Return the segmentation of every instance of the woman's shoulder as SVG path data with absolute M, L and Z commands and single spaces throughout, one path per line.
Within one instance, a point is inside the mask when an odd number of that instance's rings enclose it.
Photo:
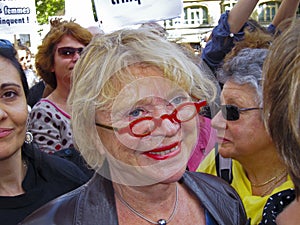
M 260 225 L 266 224 L 270 225 L 271 224 L 276 224 L 275 222 L 276 218 L 296 197 L 294 189 L 286 189 L 270 196 L 264 208 L 263 213 L 262 221 L 261 221 Z
M 211 188 L 214 190 L 218 190 L 219 188 L 221 192 L 227 191 L 232 191 L 233 189 L 227 182 L 220 178 L 214 175 L 206 173 L 200 172 L 186 172 L 183 177 L 183 179 L 188 179 L 190 183 L 193 181 L 192 183 L 197 186 L 201 188 L 202 187 Z
M 114 224 L 107 221 L 110 220 L 116 221 L 112 216 L 106 217 L 110 214 L 116 216 L 116 212 L 114 206 L 114 193 L 111 182 L 97 174 L 95 174 L 90 180 L 76 189 L 58 197 L 37 210 L 25 219 L 20 225 L 57 224 L 72 225 L 76 223 L 85 224 Z M 99 209 L 99 202 L 103 205 Z M 97 214 L 93 214 L 94 210 L 97 210 Z M 87 222 L 84 218 L 90 218 Z
M 183 177 L 182 181 L 199 200 L 204 208 L 212 215 L 214 215 L 215 220 L 223 224 L 246 224 L 246 213 L 244 207 L 240 198 L 236 191 L 224 180 L 216 176 L 209 174 L 198 172 L 186 172 Z
M 53 109 L 55 108 L 55 104 L 49 100 L 44 98 L 40 99 L 32 108 L 32 111 L 36 111 L 42 109 L 49 109 L 49 111 L 52 107 Z
M 78 166 L 66 159 L 61 158 L 57 156 L 51 155 L 43 152 L 39 150 L 36 144 L 30 143 L 32 144 L 26 144 L 23 150 L 24 154 L 33 165 L 36 170 L 39 174 L 42 177 L 49 182 L 53 183 L 54 182 L 60 182 L 60 180 L 64 184 L 70 183 L 70 185 L 74 184 L 76 185 L 80 185 L 84 183 L 90 179 Z
M 222 199 L 222 201 L 226 202 L 227 201 L 235 201 L 241 204 L 241 200 L 238 194 L 234 188 L 225 181 L 219 177 L 210 174 L 199 172 L 186 172 L 183 177 L 186 186 L 196 193 L 196 195 L 202 199 L 210 199 L 208 200 L 216 203 Z
M 70 225 L 74 224 L 74 220 L 76 217 L 76 212 L 78 199 L 80 198 L 84 186 L 81 186 L 76 189 L 72 191 L 58 197 L 49 202 L 35 211 L 24 219 L 19 225 L 25 225 L 25 224 L 29 225 L 52 224 L 56 224 L 59 217 L 59 224 Z
M 42 99 L 36 103 L 31 109 L 29 115 L 29 119 L 32 123 L 32 121 L 37 121 L 42 120 L 44 124 L 44 117 L 45 117 L 57 112 L 57 110 L 54 104 L 46 99 Z
M 70 119 L 70 115 L 68 114 L 64 111 L 57 105 L 52 101 L 48 99 L 44 98 L 41 99 L 41 100 L 34 105 L 30 113 L 32 117 L 34 113 L 35 114 L 38 113 L 38 112 L 43 114 L 47 113 L 47 114 L 51 113 L 60 114 L 69 119 Z

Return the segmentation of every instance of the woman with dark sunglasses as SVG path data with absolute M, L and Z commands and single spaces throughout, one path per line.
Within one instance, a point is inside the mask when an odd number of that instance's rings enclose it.
M 1 224 L 10 225 L 16 225 L 32 212 L 51 200 L 63 194 L 76 188 L 88 180 L 87 176 L 71 162 L 57 157 L 54 157 L 40 151 L 36 145 L 32 143 L 32 134 L 27 131 L 28 109 L 26 98 L 29 90 L 25 74 L 16 56 L 16 52 L 11 43 L 6 40 L 0 39 L 0 216 Z
M 55 154 L 60 150 L 68 149 L 69 153 L 73 147 L 72 132 L 70 126 L 70 110 L 67 106 L 66 102 L 70 89 L 70 81 L 73 68 L 85 46 L 90 42 L 92 35 L 89 31 L 73 21 L 63 21 L 60 19 L 55 19 L 50 22 L 52 27 L 43 40 L 42 44 L 38 47 L 38 51 L 36 55 L 36 69 L 39 75 L 46 84 L 46 90 L 51 89 L 50 93 L 35 104 L 30 114 L 29 123 L 29 128 L 34 137 L 34 141 L 40 146 L 41 150 L 47 153 Z
M 234 57 L 230 60 L 225 62 L 222 68 L 218 71 L 217 75 L 219 81 L 224 84 L 220 98 L 221 105 L 220 110 L 212 120 L 212 127 L 217 130 L 218 148 L 219 153 L 223 158 L 232 158 L 232 180 L 231 184 L 239 194 L 244 204 L 247 214 L 251 219 L 251 224 L 257 224 L 261 221 L 263 209 L 268 198 L 273 194 L 294 186 L 288 174 L 286 167 L 277 153 L 276 147 L 269 135 L 264 124 L 262 113 L 263 100 L 262 93 L 262 69 L 264 61 L 268 53 L 268 49 L 253 49 L 247 48 L 242 50 Z M 216 175 L 217 173 L 216 168 L 215 153 L 213 150 L 200 165 L 198 171 L 205 172 Z

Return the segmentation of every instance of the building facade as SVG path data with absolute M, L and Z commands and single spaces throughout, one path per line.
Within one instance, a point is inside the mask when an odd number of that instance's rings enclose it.
M 183 0 L 183 5 L 184 9 L 181 17 L 172 20 L 168 20 L 164 21 L 163 25 L 168 33 L 168 37 L 170 40 L 185 43 L 190 43 L 195 49 L 200 48 L 204 46 L 206 40 L 209 36 L 213 27 L 217 25 L 219 19 L 221 14 L 227 10 L 229 10 L 236 4 L 238 0 L 207 0 L 209 1 L 201 0 Z M 256 20 L 261 24 L 265 26 L 270 24 L 279 7 L 282 0 L 259 0 L 259 1 L 251 16 L 252 18 Z M 298 16 L 299 14 L 299 7 L 298 9 Z

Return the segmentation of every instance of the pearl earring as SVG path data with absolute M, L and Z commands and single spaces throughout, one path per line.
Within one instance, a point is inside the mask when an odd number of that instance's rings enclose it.
M 23 141 L 27 144 L 30 144 L 33 140 L 33 136 L 31 132 L 27 131 L 26 132 L 25 137 L 25 141 Z

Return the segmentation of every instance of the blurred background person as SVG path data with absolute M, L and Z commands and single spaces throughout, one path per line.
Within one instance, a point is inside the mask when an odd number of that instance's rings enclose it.
M 36 74 L 36 72 L 34 68 L 34 62 L 32 56 L 32 54 L 28 48 L 24 46 L 25 49 L 20 49 L 17 51 L 18 53 L 19 60 L 25 73 L 29 87 L 30 88 L 37 83 L 39 79 L 38 78 Z M 19 48 L 21 47 L 19 46 L 18 46 Z
M 73 148 L 72 132 L 70 125 L 70 110 L 66 104 L 70 89 L 70 82 L 71 74 L 75 64 L 79 58 L 82 51 L 86 45 L 90 42 L 92 35 L 89 31 L 73 21 L 63 21 L 60 19 L 55 19 L 50 21 L 51 25 L 51 29 L 44 38 L 42 44 L 38 47 L 38 51 L 35 58 L 36 62 L 36 67 L 38 74 L 46 84 L 46 88 L 50 87 L 50 93 L 40 100 L 31 110 L 29 121 L 29 128 L 34 137 L 34 141 L 39 145 L 41 150 L 48 153 L 54 153 L 57 151 L 68 148 Z
M 300 203 L 299 199 L 300 189 L 300 35 L 300 19 L 295 19 L 291 25 L 286 26 L 292 21 L 286 21 L 284 27 L 290 27 L 283 31 L 275 40 L 270 48 L 270 52 L 265 62 L 263 71 L 264 77 L 263 85 L 264 109 L 264 116 L 267 128 L 275 144 L 280 155 L 286 164 L 288 171 L 295 186 L 295 189 L 288 189 L 276 194 L 272 195 L 269 199 L 264 210 L 262 224 L 267 225 L 287 225 L 298 224 L 300 220 Z

